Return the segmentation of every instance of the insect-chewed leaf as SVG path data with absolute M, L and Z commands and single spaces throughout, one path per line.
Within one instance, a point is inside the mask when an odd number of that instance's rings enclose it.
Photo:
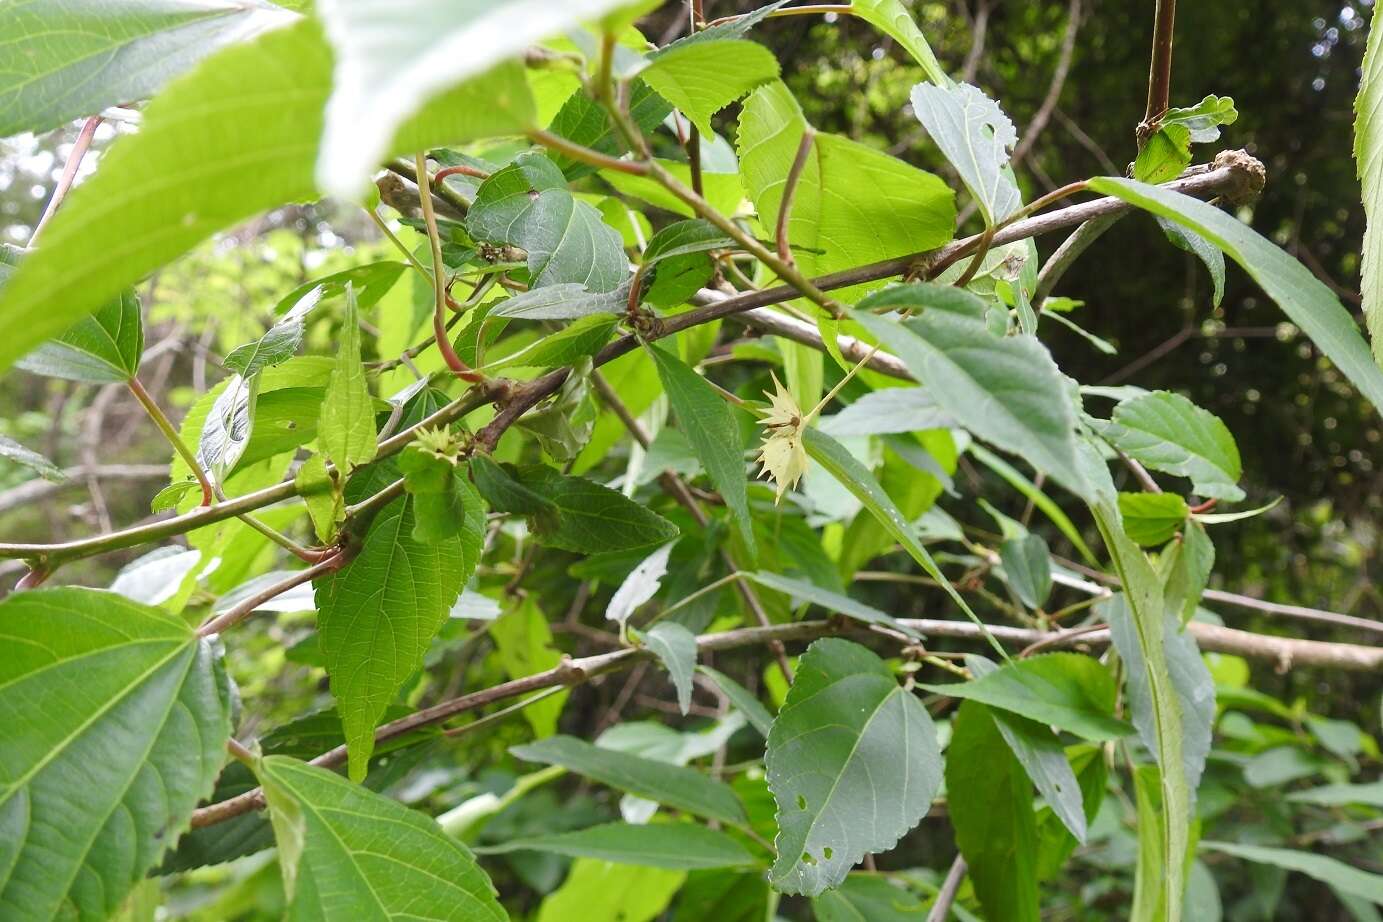
M 944 86 L 922 83 L 914 87 L 911 98 L 914 112 L 934 141 L 957 171 L 974 198 L 987 224 L 992 226 L 1005 219 L 1021 206 L 1021 198 L 1011 172 L 1007 170 L 1010 149 L 1017 143 L 1017 134 L 1012 123 L 996 103 L 975 86 L 964 84 Z

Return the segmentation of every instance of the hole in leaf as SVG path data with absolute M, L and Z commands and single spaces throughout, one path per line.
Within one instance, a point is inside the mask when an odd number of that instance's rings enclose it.
M 823 849 L 823 856 L 826 860 L 830 860 L 833 855 L 833 849 L 828 846 Z
M 804 852 L 801 858 L 801 863 L 813 866 L 817 863 L 815 858 L 808 853 Z
M 807 810 L 807 802 L 804 796 L 799 794 L 796 799 L 797 807 L 801 810 Z

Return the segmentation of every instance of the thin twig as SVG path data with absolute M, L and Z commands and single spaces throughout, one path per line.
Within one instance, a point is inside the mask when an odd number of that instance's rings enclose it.
M 1159 121 L 1169 108 L 1169 101 L 1175 18 L 1175 0 L 1157 0 L 1148 87 L 1147 107 L 1143 121 L 1137 126 L 1137 141 L 1140 149 L 1156 129 Z
M 484 376 L 472 371 L 456 353 L 447 334 L 448 300 L 445 266 L 436 218 L 429 189 L 432 183 L 420 183 L 420 203 L 424 216 L 432 257 L 431 275 L 435 298 L 433 317 L 433 333 L 436 344 L 447 366 L 461 380 L 472 383 L 482 381 Z M 417 175 L 421 178 L 427 175 L 425 154 L 418 153 L 415 158 Z
M 344 561 L 338 553 L 303 570 L 297 572 L 269 586 L 225 612 L 206 621 L 197 630 L 197 636 L 205 637 L 224 632 L 247 618 L 263 605 L 290 589 L 313 580 L 318 576 L 339 568 Z
M 90 146 L 96 131 L 102 120 L 102 116 L 96 115 L 86 119 L 72 147 L 57 185 L 29 240 L 29 246 L 34 247 L 37 243 L 41 232 L 61 205 L 74 182 L 83 160 Z
M 804 131 L 786 180 L 781 199 L 776 225 L 776 241 L 778 257 L 787 264 L 793 264 L 794 260 L 791 252 L 789 234 L 789 221 L 796 190 L 814 145 L 816 133 L 813 127 L 807 126 Z
M 949 916 L 960 886 L 966 875 L 968 867 L 966 861 L 961 855 L 957 855 L 953 862 L 930 910 L 927 917 L 926 922 L 944 922 Z

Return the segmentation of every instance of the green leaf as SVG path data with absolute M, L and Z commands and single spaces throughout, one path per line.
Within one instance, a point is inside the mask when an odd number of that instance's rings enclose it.
M 665 621 L 657 624 L 641 635 L 644 645 L 655 654 L 669 674 L 676 690 L 679 708 L 684 717 L 688 712 L 691 702 L 693 672 L 696 668 L 697 648 L 696 637 L 684 626 L 675 622 Z
M 1379 232 L 1379 222 L 1383 220 L 1383 50 L 1383 28 L 1371 21 L 1365 53 L 1361 69 L 1362 75 L 1355 106 L 1354 140 L 1353 151 L 1361 184 L 1366 223 L 1362 252 L 1361 287 L 1365 320 L 1373 343 L 1373 354 L 1378 364 L 1383 366 L 1383 263 L 1383 236 Z
M 1142 182 L 1156 184 L 1175 179 L 1193 159 L 1189 148 L 1190 132 L 1184 126 L 1172 125 L 1160 128 L 1149 137 L 1137 154 L 1133 169 L 1135 178 Z
M 664 389 L 680 426 L 713 484 L 733 514 L 751 558 L 758 556 L 753 533 L 753 523 L 748 503 L 746 466 L 740 428 L 728 403 L 707 381 L 667 350 L 655 344 L 649 349 Z
M 789 236 L 799 268 L 811 276 L 938 247 L 953 237 L 955 216 L 953 194 L 940 179 L 877 150 L 836 135 L 818 133 L 796 188 L 788 223 Z M 777 81 L 758 89 L 745 100 L 739 120 L 738 147 L 743 185 L 765 227 L 774 227 L 779 213 L 786 179 L 808 125 L 797 102 L 785 85 Z M 853 300 L 865 288 L 857 286 L 837 292 L 842 299 Z
M 199 639 L 184 620 L 106 592 L 63 587 L 15 593 L 0 603 L 0 724 L 7 728 L 0 802 L 0 903 L 8 919 L 50 919 L 66 913 L 84 919 L 106 919 L 187 827 L 192 810 L 210 792 L 222 764 L 230 726 L 230 691 L 209 642 Z
M 292 21 L 292 14 L 268 4 L 228 4 L 214 0 L 169 3 L 158 0 L 112 3 L 101 0 L 64 0 L 60 2 L 10 3 L 0 6 L 0 33 L 9 38 L 0 48 L 0 138 L 28 131 L 38 135 L 81 116 L 94 115 L 107 107 L 149 98 L 167 81 L 192 68 L 199 60 L 223 46 Z
M 551 468 L 540 465 L 525 465 L 515 469 L 518 485 L 544 502 L 543 512 L 532 513 L 523 508 L 495 507 L 501 511 L 516 511 L 527 515 L 535 537 L 540 543 L 584 554 L 644 547 L 669 541 L 678 536 L 678 528 L 671 522 L 618 492 L 583 478 L 563 476 Z M 556 511 L 556 521 L 547 513 L 548 505 Z
M 304 319 L 321 301 L 325 291 L 324 286 L 318 285 L 311 288 L 293 304 L 289 311 L 255 342 L 238 347 L 225 357 L 223 364 L 227 369 L 244 377 L 251 377 L 266 368 L 281 364 L 293 356 L 301 344 L 305 329 Z
M 860 645 L 830 637 L 813 643 L 800 659 L 793 684 L 769 736 L 764 770 L 778 809 L 777 859 L 768 875 L 774 887 L 783 892 L 814 896 L 841 883 L 852 867 L 870 853 L 886 851 L 925 816 L 941 782 L 941 758 L 932 721 L 921 701 L 900 686 L 882 659 Z
M 966 185 L 988 226 L 995 226 L 1021 207 L 1022 201 L 1011 171 L 1007 169 L 1010 151 L 1017 142 L 1017 134 L 1012 123 L 996 103 L 977 87 L 967 84 L 943 85 L 920 83 L 913 88 L 911 100 L 915 115 Z
M 923 569 L 932 579 L 940 583 L 951 599 L 981 628 L 992 647 L 1006 660 L 1007 654 L 952 585 L 918 538 L 914 529 L 868 469 L 835 440 L 816 429 L 806 428 L 803 435 L 804 446 L 811 457 L 863 504 L 885 529 Z
M 1006 461 L 976 443 L 972 443 L 967 450 L 972 457 L 991 470 L 1043 513 L 1071 543 L 1088 563 L 1093 566 L 1097 563 L 1095 556 L 1082 537 L 1080 531 L 1066 514 L 1045 492 Z
M 1182 530 L 1180 542 L 1165 551 L 1161 567 L 1165 575 L 1164 590 L 1168 609 L 1184 624 L 1193 617 L 1208 583 L 1215 558 L 1215 548 L 1204 526 L 1199 522 L 1192 520 Z
M 637 564 L 628 574 L 612 596 L 606 608 L 605 617 L 619 625 L 622 632 L 629 618 L 658 592 L 667 573 L 669 556 L 676 542 L 671 542 L 660 547 Z
M 735 247 L 736 243 L 717 227 L 704 219 L 694 219 L 675 222 L 661 229 L 650 238 L 642 255 L 642 264 L 646 270 L 656 265 L 661 261 L 675 257 L 702 253 L 716 249 L 726 249 Z
M 1204 236 L 1240 265 L 1274 299 L 1293 322 L 1301 328 L 1373 405 L 1383 411 L 1383 371 L 1374 361 L 1349 312 L 1340 303 L 1336 296 L 1305 267 L 1241 222 L 1213 206 L 1171 190 L 1148 186 L 1129 179 L 1101 177 L 1089 181 L 1091 191 L 1112 195 L 1171 220 Z
M 710 678 L 762 737 L 767 738 L 771 728 L 773 718 L 759 700 L 742 685 L 723 673 L 705 665 L 699 665 L 696 670 Z
M 63 471 L 42 455 L 33 451 L 5 436 L 0 434 L 0 457 L 30 470 L 46 480 L 56 483 L 64 482 L 67 478 Z
M 1313 788 L 1291 792 L 1286 795 L 1286 801 L 1294 803 L 1303 803 L 1329 807 L 1355 804 L 1383 808 L 1383 780 L 1369 783 L 1357 784 L 1331 784 Z
M 840 439 L 859 436 L 916 432 L 929 429 L 949 427 L 956 424 L 950 415 L 940 407 L 927 389 L 919 387 L 890 387 L 866 393 L 834 415 L 822 419 L 821 428 L 833 437 Z
M 746 821 L 742 805 L 729 787 L 693 769 L 596 746 L 573 737 L 558 735 L 537 742 L 510 748 L 510 752 L 519 759 L 559 766 L 620 790 L 687 812 L 733 824 L 742 824 Z
M 1159 546 L 1171 539 L 1187 520 L 1190 510 L 1181 495 L 1169 493 L 1122 493 L 1118 495 L 1119 510 L 1122 515 L 1125 533 L 1138 544 L 1145 547 Z
M 1194 490 L 1201 495 L 1237 502 L 1245 495 L 1236 484 L 1243 471 L 1236 442 L 1226 426 L 1217 416 L 1199 407 L 1181 395 L 1165 391 L 1154 391 L 1123 401 L 1117 406 L 1109 423 L 1095 423 L 1096 430 L 1115 447 L 1149 468 L 1191 479 Z
M 1337 891 L 1383 905 L 1383 875 L 1366 872 L 1331 857 L 1299 850 L 1213 841 L 1201 841 L 1200 847 L 1251 861 L 1305 874 L 1328 885 Z
M 593 859 L 581 858 L 576 860 L 561 887 L 544 899 L 534 922 L 567 922 L 574 919 L 609 919 L 621 922 L 649 922 L 662 913 L 687 876 L 686 872 L 654 868 L 631 868 Z
M 620 314 L 627 309 L 629 292 L 627 284 L 621 284 L 612 291 L 602 292 L 588 290 L 585 284 L 580 282 L 563 282 L 529 290 L 515 295 L 495 305 L 489 312 L 490 317 L 509 317 L 528 320 L 545 320 L 583 318 L 605 314 Z
M 126 291 L 91 315 L 83 318 L 60 336 L 43 344 L 16 363 L 19 368 L 41 375 L 88 383 L 126 382 L 138 373 L 144 340 L 139 298 L 133 291 Z
M 1224 255 L 1220 250 L 1201 235 L 1185 228 L 1165 218 L 1157 217 L 1157 222 L 1164 234 L 1172 244 L 1185 251 L 1194 255 L 1202 261 L 1211 277 L 1212 285 L 1211 307 L 1218 307 L 1223 297 L 1225 282 L 1225 266 Z M 1046 309 L 1050 311 L 1053 298 L 1045 302 Z M 1080 329 L 1067 322 L 1073 329 Z M 1082 330 L 1082 335 L 1091 336 Z
M 312 454 L 299 468 L 294 477 L 295 486 L 302 498 L 313 524 L 315 535 L 324 546 L 334 540 L 344 517 L 344 505 L 342 493 L 328 475 L 325 460 L 321 454 Z M 190 489 L 196 486 L 194 481 L 186 487 Z
M 838 889 L 826 891 L 812 900 L 812 908 L 817 922 L 923 922 L 928 908 L 917 896 L 887 878 L 862 875 L 850 875 Z
M 466 228 L 477 241 L 517 246 L 525 250 L 534 288 L 566 283 L 577 283 L 595 294 L 614 291 L 628 276 L 628 264 L 618 232 L 605 223 L 596 207 L 573 196 L 560 169 L 541 152 L 532 151 L 520 154 L 509 165 L 491 175 L 481 184 L 466 220 Z
M 143 112 L 140 132 L 119 138 L 103 155 L 97 173 L 75 188 L 44 231 L 41 246 L 29 256 L 0 293 L 0 369 L 101 306 L 148 274 L 217 232 L 271 207 L 317 198 L 311 170 L 321 134 L 323 107 L 331 87 L 331 55 L 317 22 L 308 20 L 218 52 L 189 74 L 169 85 Z M 520 123 L 506 105 L 515 91 L 524 91 L 522 67 L 513 64 L 451 90 L 408 123 L 397 138 L 396 151 L 414 151 L 443 141 L 458 142 L 514 130 Z M 195 168 L 170 172 L 169 163 L 195 164 Z
M 214 484 L 223 485 L 244 455 L 253 433 L 260 379 L 258 375 L 248 379 L 233 374 L 227 381 L 207 413 L 199 436 L 196 454 L 198 463 Z
M 671 46 L 651 56 L 651 62 L 638 74 L 650 87 L 684 114 L 708 137 L 713 135 L 711 116 L 758 86 L 777 77 L 779 73 L 778 61 L 768 49 L 754 42 L 736 39 L 714 39 Z
M 428 543 L 417 541 L 414 528 L 414 499 L 405 495 L 382 508 L 371 523 L 358 555 L 347 565 L 314 581 L 320 642 L 346 736 L 352 780 L 363 779 L 374 744 L 373 733 L 379 719 L 402 682 L 421 666 L 424 655 L 478 561 L 484 516 L 478 514 L 461 536 Z
M 1167 110 L 1158 121 L 1161 126 L 1178 126 L 1187 129 L 1191 143 L 1212 143 L 1220 139 L 1220 126 L 1233 124 L 1239 117 L 1232 98 L 1210 94 L 1194 107 L 1174 107 Z
M 340 337 L 335 354 L 335 362 L 321 407 L 318 427 L 320 444 L 323 452 L 340 472 L 347 472 L 372 460 L 377 450 L 377 439 L 373 402 L 367 384 L 361 356 L 359 319 L 353 290 L 348 287 Z
M 990 710 L 975 700 L 963 702 L 952 724 L 952 736 L 947 750 L 946 769 L 947 803 L 957 845 L 968 866 L 969 877 L 987 918 L 1031 922 L 1040 918 L 1035 860 L 1037 839 L 1031 782 L 1002 735 Z
M 345 295 L 348 285 L 356 292 L 358 308 L 363 311 L 372 307 L 382 299 L 409 267 L 407 263 L 394 260 L 382 260 L 352 267 L 335 273 L 305 282 L 282 297 L 272 310 L 275 315 L 285 314 L 300 305 L 302 301 L 315 291 L 319 291 L 318 298 L 320 302 Z
M 1045 541 L 1039 535 L 1030 534 L 1004 541 L 1000 548 L 1000 556 L 1009 584 L 1026 606 L 1036 609 L 1046 604 L 1052 588 L 1050 553 Z
M 544 368 L 575 364 L 581 359 L 595 354 L 607 343 L 620 317 L 613 314 L 593 315 L 578 319 L 561 330 L 543 337 L 533 347 L 495 363 L 495 367 L 535 367 Z M 550 286 L 537 292 L 548 292 L 559 286 Z M 510 302 L 502 302 L 501 307 Z
M 284 755 L 264 757 L 257 768 L 270 808 L 289 905 L 287 918 L 293 920 L 350 918 L 380 920 L 402 918 L 467 922 L 507 922 L 509 917 L 496 898 L 493 886 L 466 846 L 445 834 L 432 819 L 330 772 Z
M 615 822 L 571 832 L 519 838 L 478 850 L 485 854 L 499 854 L 527 850 L 578 858 L 594 858 L 619 864 L 682 870 L 751 866 L 756 860 L 739 842 L 724 833 L 691 823 L 662 823 L 637 825 Z
M 1129 734 L 1131 727 L 1114 717 L 1114 684 L 1107 669 L 1093 658 L 1075 653 L 1053 653 L 1010 662 L 988 674 L 963 683 L 919 686 L 935 693 L 984 703 L 1072 733 L 1092 741 L 1116 739 Z
M 516 680 L 551 669 L 561 663 L 561 653 L 553 646 L 553 636 L 545 616 L 534 597 L 530 594 L 518 606 L 490 623 L 488 630 L 495 643 L 500 663 L 509 679 Z M 538 739 L 556 734 L 558 720 L 568 696 L 566 690 L 524 707 L 523 714 Z
M 420 543 L 443 541 L 462 533 L 485 518 L 480 498 L 453 459 L 440 456 L 414 442 L 398 455 L 399 468 L 404 473 L 405 487 L 414 500 L 414 538 Z
M 985 328 L 983 303 L 972 294 L 948 286 L 915 284 L 890 288 L 863 301 L 852 315 L 878 340 L 897 355 L 926 386 L 936 401 L 960 424 L 980 438 L 1020 456 L 1082 497 L 1088 492 L 1076 465 L 1076 418 L 1071 390 L 1044 346 L 1033 337 L 996 337 Z M 868 312 L 873 308 L 886 307 L 922 309 L 921 316 L 900 323 Z
M 582 146 L 616 158 L 623 153 L 623 137 L 610 118 L 605 107 L 579 86 L 566 100 L 549 125 L 549 131 Z M 657 128 L 672 111 L 672 104 L 652 91 L 642 80 L 636 78 L 631 85 L 628 105 L 630 118 L 645 135 Z M 595 166 L 565 156 L 554 151 L 550 155 L 570 181 L 575 181 L 597 171 Z M 608 178 L 612 171 L 607 171 L 601 178 Z
M 765 587 L 787 595 L 796 602 L 803 602 L 818 605 L 834 613 L 844 615 L 865 624 L 875 624 L 887 627 L 919 641 L 924 638 L 916 630 L 901 623 L 886 613 L 846 596 L 818 586 L 812 583 L 763 570 L 743 574 L 748 578 Z
M 901 0 L 853 0 L 851 7 L 852 15 L 868 22 L 895 39 L 906 49 L 923 69 L 930 81 L 946 87 L 950 82 L 927 42 Z

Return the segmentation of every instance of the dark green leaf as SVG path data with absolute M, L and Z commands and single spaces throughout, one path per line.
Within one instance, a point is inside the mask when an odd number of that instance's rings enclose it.
M 917 896 L 887 878 L 863 875 L 850 875 L 838 889 L 826 891 L 812 900 L 812 906 L 817 922 L 924 922 L 929 909 Z
M 756 697 L 740 684 L 721 672 L 705 665 L 699 665 L 697 670 L 711 679 L 761 736 L 767 738 L 771 728 L 773 718 Z
M 583 554 L 643 547 L 670 541 L 679 535 L 677 527 L 668 520 L 613 490 L 582 478 L 564 476 L 545 465 L 525 465 L 515 469 L 517 483 L 556 509 L 556 522 L 550 519 L 545 505 L 540 513 L 528 513 L 535 537 L 541 543 Z
M 663 823 L 636 825 L 625 823 L 610 823 L 577 831 L 514 839 L 495 846 L 479 849 L 484 854 L 496 854 L 527 850 L 574 857 L 596 858 L 614 863 L 683 870 L 734 867 L 754 864 L 754 858 L 739 842 L 724 833 L 689 823 Z
M 1236 485 L 1242 473 L 1240 455 L 1233 436 L 1219 418 L 1178 394 L 1165 391 L 1154 391 L 1120 402 L 1110 422 L 1097 424 L 1097 431 L 1114 446 L 1149 468 L 1192 479 L 1193 490 L 1204 496 L 1234 501 L 1242 499 L 1245 493 Z
M 543 368 L 575 364 L 581 359 L 596 354 L 608 341 L 619 319 L 615 314 L 598 314 L 580 318 L 561 330 L 545 336 L 534 346 L 499 362 L 499 367 L 538 367 Z M 538 291 L 552 291 L 555 286 Z
M 1039 608 L 1046 603 L 1052 588 L 1050 553 L 1044 540 L 1039 535 L 1029 534 L 1024 536 L 1004 541 L 1000 548 L 1000 557 L 1010 585 L 1023 603 L 1031 608 Z

